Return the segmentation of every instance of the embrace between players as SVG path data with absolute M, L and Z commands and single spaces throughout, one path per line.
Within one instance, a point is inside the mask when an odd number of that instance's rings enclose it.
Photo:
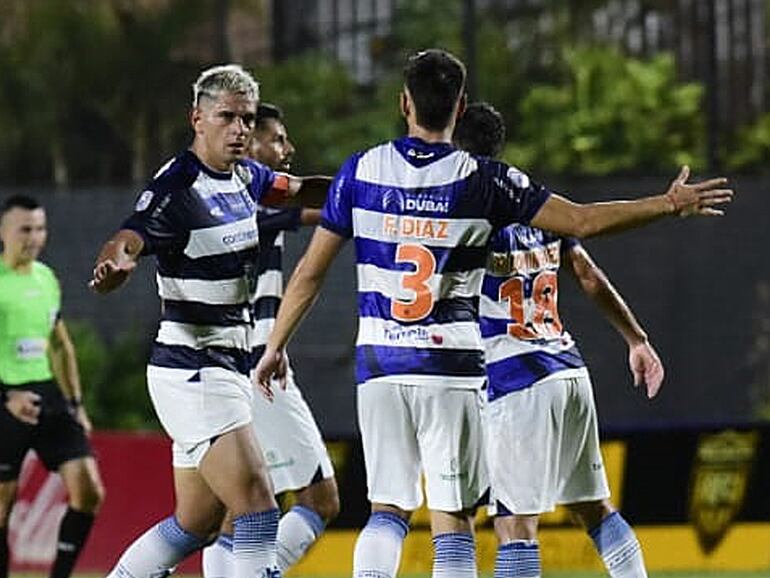
M 193 145 L 161 168 L 139 197 L 134 212 L 100 251 L 91 285 L 99 293 L 111 291 L 126 281 L 141 255 L 156 255 L 163 313 L 146 374 L 154 407 L 173 442 L 176 512 L 147 531 L 126 550 L 109 576 L 143 578 L 168 573 L 189 554 L 205 546 L 205 576 L 277 576 L 302 556 L 338 510 L 337 485 L 316 424 L 292 380 L 285 353 L 286 344 L 319 293 L 328 268 L 347 239 L 354 238 L 358 279 L 359 330 L 356 346 L 357 405 L 372 512 L 355 545 L 352 574 L 357 578 L 394 578 L 411 514 L 422 503 L 424 482 L 434 544 L 433 577 L 477 577 L 472 515 L 490 488 L 499 545 L 494 575 L 501 577 L 540 577 L 537 518 L 557 504 L 565 503 L 590 534 L 611 576 L 618 578 L 646 576 L 641 550 L 632 529 L 611 505 L 599 447 L 596 416 L 588 370 L 557 314 L 557 273 L 562 260 L 628 343 L 634 382 L 654 397 L 664 377 L 661 362 L 632 313 L 577 239 L 640 226 L 667 216 L 716 216 L 733 195 L 722 178 L 689 184 L 686 166 L 664 193 L 630 201 L 577 204 L 530 180 L 527 174 L 494 159 L 504 138 L 502 119 L 490 106 L 466 105 L 464 64 L 443 50 L 426 50 L 408 58 L 399 105 L 408 127 L 408 135 L 350 156 L 331 183 L 323 177 L 297 177 L 285 173 L 292 150 L 279 115 L 259 106 L 258 84 L 237 65 L 205 70 L 193 86 Z M 284 293 L 280 281 L 280 231 L 320 222 Z M 281 516 L 273 494 L 299 489 L 299 504 Z M 253 146 L 272 146 L 274 155 L 248 154 Z M 272 116 L 275 126 L 265 133 L 264 116 Z M 296 208 L 304 205 L 324 208 L 320 213 Z M 293 462 L 292 472 L 279 471 L 285 462 Z

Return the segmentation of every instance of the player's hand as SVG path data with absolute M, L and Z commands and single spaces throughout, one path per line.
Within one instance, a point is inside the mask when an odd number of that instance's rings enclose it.
M 83 428 L 86 434 L 88 435 L 93 431 L 93 426 L 87 413 L 85 409 L 81 404 L 75 410 L 75 418 L 80 424 Z
M 37 425 L 39 420 L 41 396 L 36 393 L 24 390 L 18 391 L 7 391 L 7 398 L 5 406 L 9 413 L 18 420 L 31 425 Z
M 106 259 L 96 264 L 93 273 L 93 278 L 87 285 L 98 294 L 105 294 L 117 288 L 122 285 L 137 266 L 137 262 L 132 260 L 127 260 L 123 263 L 119 265 L 113 259 Z
M 274 399 L 274 393 L 272 389 L 272 381 L 274 378 L 278 381 L 280 388 L 286 390 L 287 359 L 283 350 L 278 350 L 268 347 L 259 362 L 254 372 L 253 379 L 255 385 L 266 398 L 271 401 Z
M 645 384 L 647 396 L 650 400 L 656 396 L 662 384 L 664 378 L 665 372 L 661 361 L 653 347 L 645 340 L 631 346 L 629 352 L 629 366 L 634 378 L 634 385 L 635 387 Z
M 733 196 L 733 191 L 725 186 L 729 183 L 726 178 L 716 178 L 697 183 L 687 183 L 690 173 L 689 167 L 684 165 L 678 176 L 671 184 L 665 195 L 672 205 L 674 213 L 682 217 L 687 217 L 695 215 L 706 216 L 723 216 L 724 211 L 714 207 L 730 202 Z

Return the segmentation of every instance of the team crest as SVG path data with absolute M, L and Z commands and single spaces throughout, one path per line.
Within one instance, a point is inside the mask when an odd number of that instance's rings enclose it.
M 695 527 L 697 538 L 702 550 L 706 553 L 710 553 L 719 545 L 743 506 L 752 467 L 755 460 L 759 439 L 759 432 L 738 432 L 729 430 L 716 434 L 704 435 L 699 439 L 691 482 L 689 516 Z
M 149 190 L 146 190 L 141 193 L 135 205 L 135 212 L 142 212 L 148 208 L 152 200 L 154 195 L 153 191 Z

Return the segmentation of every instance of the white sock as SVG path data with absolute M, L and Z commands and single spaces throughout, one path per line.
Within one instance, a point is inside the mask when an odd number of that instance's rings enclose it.
M 204 549 L 202 556 L 202 569 L 204 578 L 234 578 L 235 570 L 235 563 L 233 551 L 233 535 L 223 534 L 218 537 L 217 541 Z
M 266 511 L 243 514 L 234 519 L 234 537 L 233 542 L 234 564 L 234 573 L 233 578 L 280 578 L 280 572 L 277 567 L 276 546 L 276 539 L 279 517 L 279 510 L 275 508 Z
M 445 533 L 433 536 L 434 552 L 434 558 L 432 578 L 478 578 L 474 539 L 471 534 L 461 533 Z
M 633 530 L 618 512 L 614 512 L 602 520 L 600 525 L 588 533 L 594 542 L 596 548 L 603 560 L 606 568 L 612 578 L 648 578 L 644 563 L 640 545 Z
M 282 574 L 302 557 L 324 530 L 324 522 L 316 511 L 301 505 L 295 505 L 281 517 L 278 527 L 277 540 L 277 557 L 278 567 Z
M 175 517 L 171 516 L 160 522 L 147 531 L 129 546 L 107 578 L 157 578 L 171 572 L 174 566 L 203 545 L 206 541 L 185 531 L 178 523 Z
M 399 565 L 403 541 L 408 531 L 408 525 L 403 519 L 396 515 L 388 512 L 373 512 L 366 525 L 360 533 L 355 546 L 353 564 L 353 578 L 395 578 Z

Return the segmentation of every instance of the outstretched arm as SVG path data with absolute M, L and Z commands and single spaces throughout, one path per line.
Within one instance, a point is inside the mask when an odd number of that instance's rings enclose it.
M 274 187 L 260 202 L 266 206 L 281 207 L 304 207 L 319 209 L 324 205 L 332 178 L 328 176 L 317 175 L 300 177 L 292 175 L 277 174 Z
M 640 226 L 668 215 L 675 215 L 686 217 L 695 215 L 706 216 L 719 216 L 724 213 L 716 206 L 732 201 L 733 191 L 726 188 L 727 180 L 723 178 L 717 178 L 698 183 L 687 183 L 689 176 L 689 168 L 685 165 L 678 176 L 671 184 L 665 194 L 642 198 L 637 200 L 605 202 L 581 205 L 572 202 L 558 195 L 551 195 L 532 220 L 530 225 L 563 235 L 584 238 L 599 234 L 620 231 Z
M 283 377 L 283 351 L 289 339 L 317 297 L 329 266 L 345 242 L 345 238 L 320 226 L 315 232 L 306 252 L 297 265 L 288 284 L 278 312 L 275 324 L 268 340 L 266 350 L 256 369 L 255 380 L 267 396 L 271 398 L 270 381 L 273 376 Z
M 96 292 L 102 294 L 108 293 L 123 285 L 136 267 L 139 256 L 144 246 L 144 242 L 141 236 L 134 231 L 127 229 L 122 229 L 104 244 L 97 259 L 93 272 L 93 277 L 88 286 Z
M 595 263 L 583 247 L 576 245 L 565 254 L 565 263 L 574 275 L 584 291 L 602 311 L 604 315 L 625 340 L 629 348 L 629 366 L 634 378 L 634 386 L 645 384 L 648 398 L 652 399 L 660 389 L 664 376 L 664 368 L 655 350 L 649 342 L 647 335 L 624 300 L 603 272 Z

